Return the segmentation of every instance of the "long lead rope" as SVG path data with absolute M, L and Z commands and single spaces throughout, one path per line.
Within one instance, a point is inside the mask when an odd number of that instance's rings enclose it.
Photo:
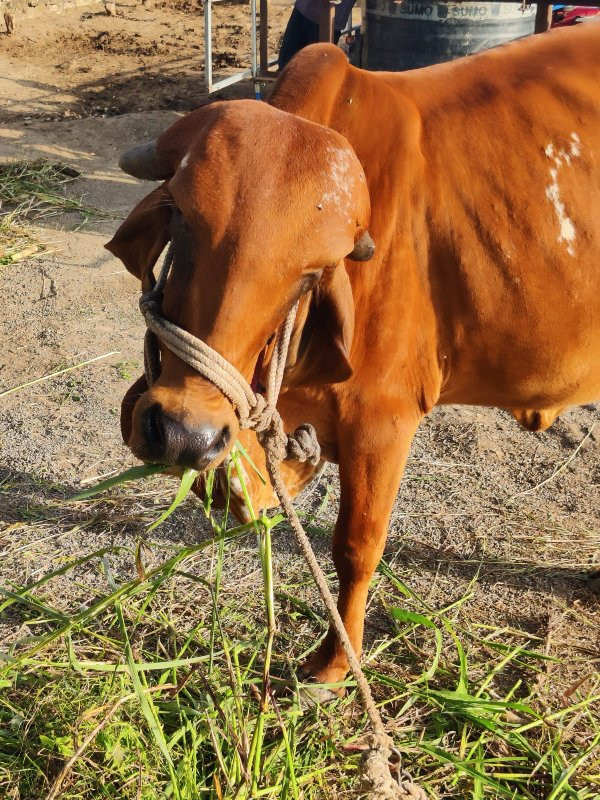
M 148 384 L 152 386 L 160 373 L 159 340 L 177 356 L 222 391 L 235 408 L 241 428 L 253 429 L 265 450 L 267 468 L 273 487 L 284 510 L 325 605 L 331 623 L 344 650 L 364 704 L 373 732 L 370 748 L 363 754 L 362 765 L 368 796 L 374 800 L 390 800 L 394 798 L 412 798 L 416 800 L 426 800 L 426 794 L 409 780 L 403 780 L 400 774 L 400 756 L 386 732 L 382 719 L 322 571 L 315 556 L 309 540 L 297 515 L 279 469 L 280 461 L 291 459 L 316 464 L 320 461 L 320 449 L 314 428 L 311 424 L 302 424 L 291 434 L 285 433 L 281 417 L 276 407 L 283 379 L 289 345 L 297 310 L 296 303 L 276 333 L 274 349 L 269 366 L 266 395 L 255 393 L 244 377 L 234 366 L 203 341 L 164 318 L 160 313 L 164 288 L 174 259 L 174 251 L 172 243 L 166 253 L 159 279 L 152 290 L 142 295 L 139 306 L 147 325 L 144 353 L 145 372 Z M 398 780 L 392 779 L 388 765 L 391 757 L 397 760 Z

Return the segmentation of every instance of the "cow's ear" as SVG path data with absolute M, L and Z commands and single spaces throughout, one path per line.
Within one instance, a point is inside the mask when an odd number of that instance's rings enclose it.
M 327 273 L 313 292 L 308 312 L 303 327 L 295 363 L 286 378 L 287 385 L 318 385 L 342 382 L 348 379 L 353 371 L 349 359 L 354 330 L 354 303 L 350 281 L 342 261 L 337 267 Z
M 174 208 L 172 196 L 163 184 L 145 197 L 132 211 L 119 228 L 112 240 L 105 245 L 108 250 L 122 260 L 127 270 L 144 282 L 170 237 L 170 225 Z

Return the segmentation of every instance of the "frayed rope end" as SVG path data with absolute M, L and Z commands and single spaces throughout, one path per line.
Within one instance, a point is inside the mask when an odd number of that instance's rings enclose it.
M 362 755 L 360 767 L 362 782 L 361 790 L 368 800 L 428 800 L 426 793 L 409 779 L 398 782 L 391 775 L 389 765 L 389 755 L 375 745 L 364 751 Z

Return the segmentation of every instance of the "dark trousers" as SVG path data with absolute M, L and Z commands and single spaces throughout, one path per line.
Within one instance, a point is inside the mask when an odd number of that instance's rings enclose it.
M 319 42 L 319 25 L 308 19 L 294 7 L 286 27 L 281 46 L 278 59 L 278 65 L 281 70 L 286 65 L 297 52 L 307 45 Z M 339 40 L 340 31 L 335 31 L 335 41 Z

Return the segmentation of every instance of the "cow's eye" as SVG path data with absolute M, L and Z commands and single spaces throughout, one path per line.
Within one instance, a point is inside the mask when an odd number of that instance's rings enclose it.
M 301 286 L 301 293 L 305 293 L 311 290 L 318 283 L 322 276 L 324 270 L 319 270 L 319 271 L 307 274 L 302 277 Z

